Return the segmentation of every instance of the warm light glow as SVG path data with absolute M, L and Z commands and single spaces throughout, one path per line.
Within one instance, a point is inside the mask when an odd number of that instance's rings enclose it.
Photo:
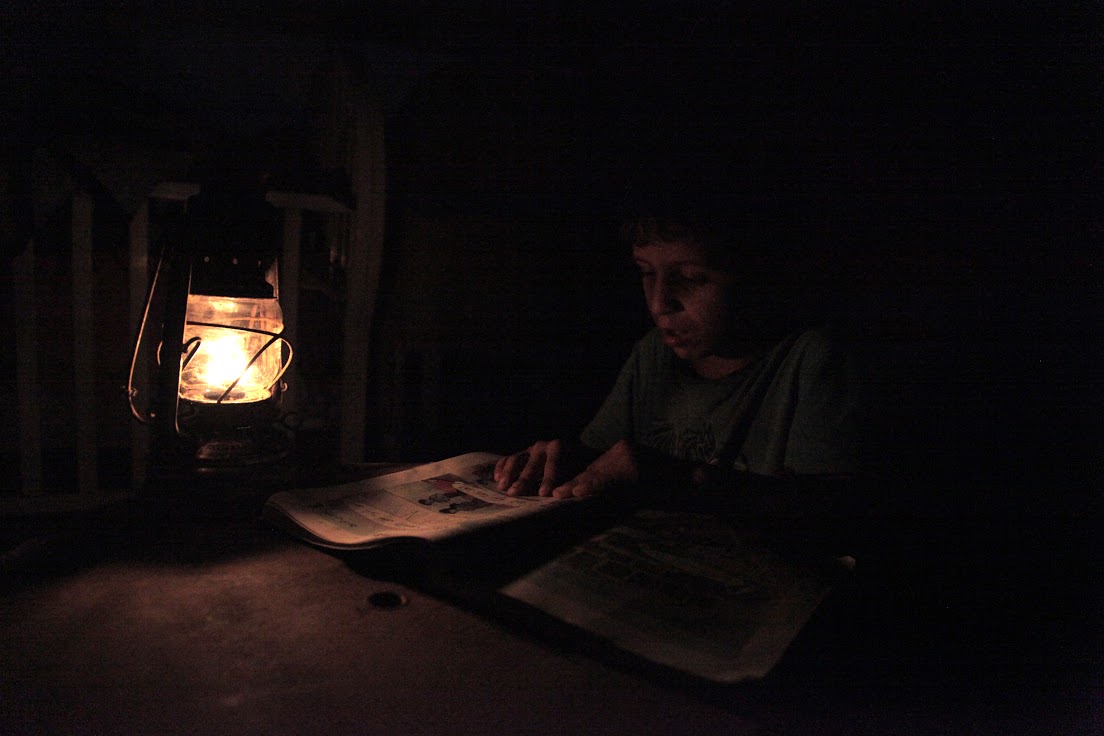
M 283 357 L 284 341 L 273 338 L 283 331 L 282 312 L 276 298 L 260 299 L 215 297 L 192 294 L 188 298 L 180 387 L 181 398 L 204 403 L 241 403 L 261 401 L 270 397 L 287 364 Z
M 217 336 L 211 335 L 204 346 L 209 358 L 201 377 L 207 384 L 224 387 L 237 380 L 241 383 L 256 384 L 256 369 L 248 364 L 250 355 L 247 351 L 246 341 L 232 334 Z

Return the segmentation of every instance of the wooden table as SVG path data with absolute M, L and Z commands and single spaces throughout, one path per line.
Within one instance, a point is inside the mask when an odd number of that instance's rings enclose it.
M 759 723 L 687 694 L 671 691 L 577 654 L 564 653 L 393 580 L 370 578 L 335 557 L 270 532 L 258 522 L 168 528 L 159 539 L 110 540 L 84 560 L 67 560 L 72 568 L 37 574 L 7 591 L 3 601 L 3 703 L 0 727 L 2 733 L 289 734 L 756 733 Z M 373 593 L 400 595 L 405 604 L 395 608 L 373 606 Z
M 130 511 L 68 523 L 52 536 L 36 537 L 4 560 L 0 621 L 0 733 L 193 734 L 578 734 L 941 733 L 968 722 L 971 732 L 1022 732 L 1014 726 L 1056 718 L 1062 727 L 1092 722 L 1092 689 L 1061 701 L 1022 699 L 999 687 L 980 698 L 962 678 L 957 662 L 945 662 L 929 632 L 910 632 L 900 610 L 870 605 L 869 589 L 849 592 L 864 606 L 814 620 L 767 682 L 725 688 L 691 683 L 600 656 L 581 645 L 541 636 L 424 590 L 416 570 L 404 569 L 395 555 L 343 559 L 298 542 L 269 527 L 255 514 L 185 518 Z

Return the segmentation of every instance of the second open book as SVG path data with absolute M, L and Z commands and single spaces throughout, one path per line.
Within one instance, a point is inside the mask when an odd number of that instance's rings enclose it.
M 708 514 L 643 510 L 554 557 L 503 586 L 499 592 L 650 661 L 711 681 L 731 683 L 762 678 L 774 667 L 823 599 L 851 568 L 851 559 L 792 560 L 747 540 L 738 529 Z M 359 550 L 402 541 L 439 542 L 578 502 L 536 497 L 510 497 L 494 489 L 493 469 L 497 454 L 473 453 L 354 483 L 284 492 L 269 498 L 264 513 L 270 521 L 312 544 L 340 550 Z

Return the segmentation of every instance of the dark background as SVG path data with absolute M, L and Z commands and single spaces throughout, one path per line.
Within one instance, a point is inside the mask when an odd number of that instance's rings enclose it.
M 39 3 L 0 11 L 3 118 L 9 186 L 3 248 L 9 253 L 35 228 L 45 272 L 65 264 L 65 215 L 22 200 L 18 185 L 30 166 L 27 152 L 72 137 L 129 142 L 192 154 L 198 174 L 310 171 L 310 141 L 319 119 L 318 68 L 339 57 L 371 88 L 385 113 L 388 165 L 387 249 L 374 331 L 369 459 L 418 460 L 475 449 L 512 451 L 536 438 L 573 433 L 598 405 L 632 343 L 648 327 L 631 270 L 615 242 L 617 204 L 625 186 L 641 168 L 683 174 L 722 161 L 760 185 L 771 207 L 782 207 L 804 251 L 803 272 L 822 316 L 854 340 L 875 389 L 886 489 L 916 505 L 907 551 L 926 588 L 953 592 L 956 604 L 936 616 L 948 633 L 965 622 L 988 644 L 1029 639 L 1058 670 L 1098 664 L 1101 280 L 1101 10 L 1093 3 L 953 7 L 925 2 L 840 9 L 824 4 L 505 2 L 219 3 Z M 104 406 L 125 428 L 125 411 L 116 399 L 130 338 L 108 314 L 102 321 Z M 322 324 L 300 351 L 307 366 L 337 361 L 325 324 L 332 302 L 305 300 Z M 122 242 L 105 236 L 97 244 L 104 284 L 126 262 Z M 322 377 L 314 401 L 331 409 L 338 400 Z M 394 392 L 394 355 L 414 360 Z M 432 396 L 433 421 L 417 419 L 428 393 Z M 1013 612 L 990 627 L 992 610 L 1003 605 Z M 13 353 L 5 351 L 3 371 L 14 375 Z
M 924 469 L 1006 476 L 1079 472 L 1096 453 L 1097 382 L 1093 378 L 1099 305 L 1099 16 L 1092 4 L 972 10 L 908 5 L 890 10 L 783 3 L 757 9 L 724 3 L 341 3 L 89 3 L 30 3 L 4 11 L 4 131 L 13 183 L 30 168 L 25 152 L 75 138 L 130 143 L 193 155 L 192 175 L 250 176 L 263 171 L 290 178 L 316 167 L 310 146 L 322 111 L 320 68 L 335 57 L 347 63 L 384 109 L 388 150 L 387 262 L 373 340 L 382 380 L 395 346 L 431 343 L 464 379 L 444 387 L 443 425 L 430 436 L 408 426 L 377 435 L 371 454 L 415 448 L 422 457 L 483 444 L 504 451 L 536 434 L 568 431 L 587 417 L 646 320 L 614 238 L 618 197 L 640 169 L 672 172 L 673 179 L 723 160 L 738 178 L 756 183 L 804 244 L 826 318 L 862 339 L 887 345 L 903 365 L 885 365 L 888 377 L 922 393 L 892 395 L 892 426 L 912 425 L 907 442 L 939 440 L 920 453 Z M 10 253 L 34 221 L 41 250 L 64 254 L 65 219 L 40 203 L 21 205 L 16 185 L 4 246 Z M 561 399 L 545 421 L 532 416 L 548 401 L 525 402 L 541 385 Z M 308 344 L 318 363 L 340 358 Z M 130 338 L 111 334 L 104 349 Z

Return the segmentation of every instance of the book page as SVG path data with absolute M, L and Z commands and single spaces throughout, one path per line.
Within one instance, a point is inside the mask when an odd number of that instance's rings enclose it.
M 844 576 L 854 560 L 826 560 L 822 567 L 796 563 L 743 540 L 737 531 L 710 517 L 696 514 L 643 511 L 503 588 L 502 592 L 652 661 L 710 680 L 728 683 L 763 678 L 777 662 L 831 588 Z
M 265 515 L 270 521 L 315 544 L 336 548 L 350 549 L 371 547 L 387 541 L 418 539 L 433 541 L 529 515 L 562 503 L 555 499 L 529 496 L 511 497 L 494 489 L 493 467 L 499 456 L 487 453 L 471 453 L 457 457 L 362 481 L 326 487 L 294 490 L 275 494 L 265 504 Z

